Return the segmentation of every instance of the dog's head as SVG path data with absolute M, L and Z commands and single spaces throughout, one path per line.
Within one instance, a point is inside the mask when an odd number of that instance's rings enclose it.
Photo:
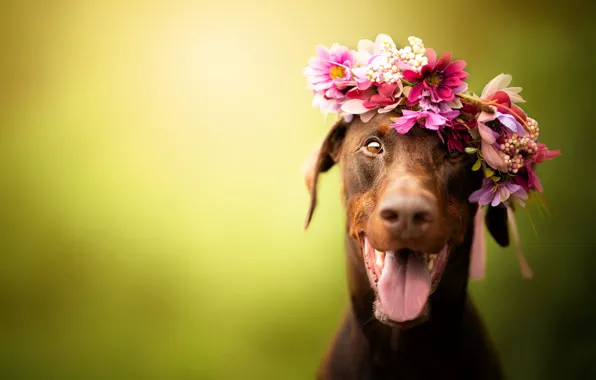
M 429 296 L 438 286 L 452 249 L 463 242 L 477 208 L 467 200 L 469 195 L 481 185 L 481 172 L 471 170 L 475 157 L 464 153 L 449 152 L 436 132 L 414 127 L 407 135 L 400 135 L 390 127 L 392 114 L 379 114 L 366 124 L 356 118 L 352 123 L 337 122 L 306 167 L 307 183 L 311 192 L 311 204 L 307 219 L 308 226 L 315 206 L 318 174 L 328 170 L 337 162 L 341 162 L 344 198 L 349 235 L 358 242 L 371 287 L 375 291 L 374 316 L 382 322 L 391 323 L 409 323 L 421 320 L 426 314 Z M 490 231 L 501 245 L 508 245 L 508 239 L 505 212 L 495 208 L 488 217 Z

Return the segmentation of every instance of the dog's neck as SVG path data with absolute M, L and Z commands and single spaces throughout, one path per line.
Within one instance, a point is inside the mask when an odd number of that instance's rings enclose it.
M 430 297 L 430 318 L 422 324 L 409 328 L 391 327 L 380 323 L 373 315 L 374 292 L 371 288 L 363 262 L 360 245 L 352 238 L 348 236 L 346 246 L 348 283 L 351 300 L 352 312 L 360 329 L 361 337 L 365 340 L 374 359 L 380 363 L 391 361 L 398 356 L 402 359 L 419 355 L 429 358 L 434 353 L 438 356 L 445 358 L 453 348 L 453 344 L 462 337 L 462 329 L 466 328 L 463 318 L 466 309 L 468 276 L 469 269 L 470 253 L 474 229 L 473 222 L 470 221 L 463 243 L 451 248 L 449 255 L 449 260 L 438 287 Z

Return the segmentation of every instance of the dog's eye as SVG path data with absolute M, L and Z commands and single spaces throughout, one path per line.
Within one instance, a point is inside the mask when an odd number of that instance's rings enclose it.
M 381 143 L 377 140 L 376 139 L 374 140 L 369 140 L 365 145 L 366 149 L 369 153 L 376 154 L 380 154 L 382 151 L 382 147 Z
M 451 159 L 456 159 L 462 156 L 462 152 L 461 152 L 457 150 L 452 150 L 454 151 L 449 152 L 446 154 L 446 158 Z

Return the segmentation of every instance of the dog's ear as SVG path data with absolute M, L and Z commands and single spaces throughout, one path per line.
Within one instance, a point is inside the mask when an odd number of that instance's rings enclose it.
M 489 231 L 497 243 L 503 247 L 509 246 L 508 216 L 506 207 L 487 207 L 486 220 L 486 224 Z
M 319 147 L 312 152 L 303 165 L 302 169 L 305 177 L 305 181 L 310 193 L 310 204 L 304 228 L 306 229 L 311 221 L 317 200 L 317 188 L 318 178 L 320 173 L 328 171 L 339 159 L 341 144 L 346 133 L 348 124 L 341 119 L 334 124 L 326 137 L 321 143 Z

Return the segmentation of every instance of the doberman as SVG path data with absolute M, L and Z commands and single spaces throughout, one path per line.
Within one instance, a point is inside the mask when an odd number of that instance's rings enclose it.
M 482 173 L 470 170 L 475 160 L 471 155 L 457 152 L 449 153 L 435 131 L 415 127 L 405 135 L 398 134 L 390 126 L 390 118 L 398 114 L 377 114 L 368 124 L 356 118 L 353 122 L 337 121 L 306 166 L 306 182 L 310 189 L 311 203 L 306 222 L 308 227 L 316 205 L 318 176 L 337 163 L 341 163 L 343 203 L 347 214 L 346 229 L 346 258 L 350 303 L 344 318 L 321 364 L 316 377 L 321 380 L 448 379 L 500 379 L 504 377 L 499 358 L 480 318 L 467 293 L 471 246 L 474 234 L 474 219 L 479 206 L 468 201 L 469 195 L 480 186 Z M 509 245 L 506 209 L 489 208 L 485 219 L 490 233 L 501 246 Z

